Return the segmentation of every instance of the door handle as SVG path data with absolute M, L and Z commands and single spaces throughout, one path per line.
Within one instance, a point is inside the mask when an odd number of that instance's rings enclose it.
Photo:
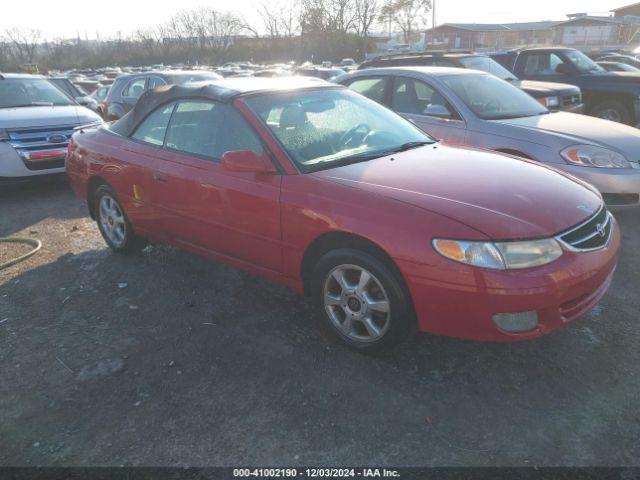
M 160 173 L 158 173 L 157 172 L 153 174 L 153 179 L 160 182 L 166 182 L 168 181 L 168 177 L 164 174 Z

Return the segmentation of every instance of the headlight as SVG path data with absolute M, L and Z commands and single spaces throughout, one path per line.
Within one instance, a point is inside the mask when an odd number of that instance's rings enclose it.
M 571 164 L 580 166 L 604 168 L 631 168 L 631 164 L 622 154 L 605 148 L 589 145 L 574 145 L 563 150 L 560 154 L 564 160 Z
M 432 244 L 436 251 L 445 257 L 458 262 L 477 267 L 500 270 L 506 270 L 530 268 L 551 263 L 562 255 L 562 249 L 559 243 L 554 239 L 547 239 L 527 241 L 501 242 L 483 242 L 461 241 L 442 239 L 434 239 Z
M 559 97 L 555 96 L 551 96 L 547 97 L 541 97 L 537 99 L 538 102 L 544 106 L 549 108 L 553 108 L 558 107 L 560 103 L 559 101 Z

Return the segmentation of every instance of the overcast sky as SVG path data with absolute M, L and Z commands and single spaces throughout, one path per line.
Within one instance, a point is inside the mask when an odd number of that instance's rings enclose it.
M 217 0 L 102 0 L 83 2 L 64 0 L 19 0 L 6 5 L 0 18 L 0 32 L 12 27 L 40 29 L 48 39 L 59 37 L 74 37 L 79 33 L 81 37 L 95 38 L 97 31 L 102 36 L 112 36 L 119 31 L 126 34 L 138 28 L 150 26 L 163 22 L 178 10 L 206 6 L 225 11 L 231 5 L 249 21 L 258 25 L 260 20 L 254 9 L 263 0 L 236 0 L 232 2 Z M 602 13 L 633 2 L 629 0 L 536 0 L 532 1 L 514 0 L 437 0 L 437 22 L 491 23 L 544 20 L 561 20 L 569 13 L 583 12 Z M 277 0 L 268 0 L 272 3 Z

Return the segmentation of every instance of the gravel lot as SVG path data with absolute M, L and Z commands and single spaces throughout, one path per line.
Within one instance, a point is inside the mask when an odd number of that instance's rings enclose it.
M 141 256 L 123 257 L 110 253 L 83 207 L 62 180 L 43 185 L 0 189 L 0 234 L 38 237 L 45 243 L 42 253 L 0 275 L 0 465 L 296 465 L 300 464 L 416 466 L 639 465 L 640 453 L 640 313 L 640 212 L 617 214 L 624 233 L 624 252 L 611 291 L 591 314 L 563 331 L 532 342 L 513 344 L 485 344 L 420 335 L 389 356 L 374 358 L 347 351 L 322 332 L 307 300 L 251 275 L 163 246 L 148 247 Z M 20 247 L 0 246 L 0 260 L 18 252 Z

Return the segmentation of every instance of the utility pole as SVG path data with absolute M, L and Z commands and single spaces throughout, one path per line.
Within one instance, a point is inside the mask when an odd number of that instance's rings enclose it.
M 433 47 L 435 47 L 435 37 L 436 17 L 436 0 L 432 0 L 432 43 L 431 41 Z

